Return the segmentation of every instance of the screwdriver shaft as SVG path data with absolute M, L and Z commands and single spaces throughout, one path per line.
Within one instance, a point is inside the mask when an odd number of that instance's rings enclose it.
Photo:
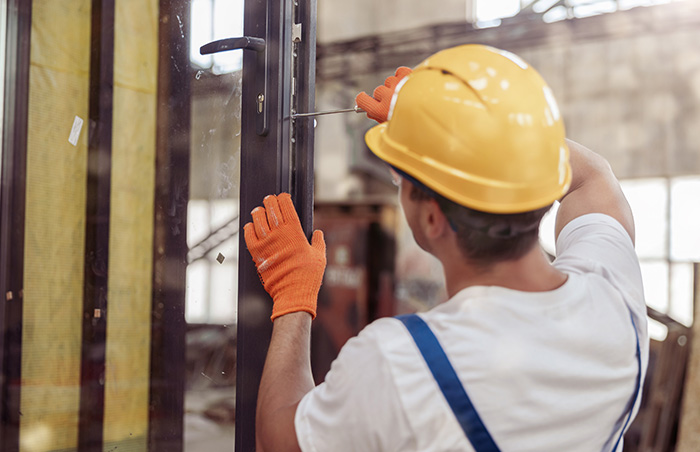
M 343 109 L 324 111 L 319 112 L 299 113 L 295 113 L 290 116 L 294 119 L 302 117 L 309 117 L 332 114 L 353 112 L 358 113 L 362 113 L 365 111 L 357 106 L 353 108 Z

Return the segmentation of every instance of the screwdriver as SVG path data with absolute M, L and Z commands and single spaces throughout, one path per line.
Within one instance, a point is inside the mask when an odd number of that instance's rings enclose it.
M 293 113 L 290 118 L 294 119 L 304 117 L 309 117 L 332 114 L 353 112 L 358 113 L 362 113 L 366 112 L 357 106 L 352 107 L 354 108 L 331 110 L 318 112 L 300 113 Z

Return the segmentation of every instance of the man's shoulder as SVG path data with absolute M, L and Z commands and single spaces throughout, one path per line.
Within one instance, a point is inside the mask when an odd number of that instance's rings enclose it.
M 557 242 L 557 256 L 553 264 L 560 270 L 568 273 L 591 274 L 601 278 L 619 294 L 636 319 L 637 327 L 645 337 L 646 333 L 646 307 L 640 263 L 630 236 L 620 223 L 611 217 L 601 214 L 588 214 L 573 220 L 563 228 Z
M 622 225 L 614 218 L 604 214 L 598 213 L 593 213 L 580 216 L 572 220 L 563 227 L 556 240 L 556 251 L 558 256 L 576 242 L 584 240 L 589 242 L 598 239 L 602 241 L 614 241 L 624 245 L 633 250 L 634 244 L 631 238 Z
M 556 258 L 554 262 L 555 267 L 563 271 L 580 273 L 585 272 L 606 273 L 635 274 L 639 273 L 639 261 L 631 238 L 621 224 L 612 217 L 602 214 L 587 214 L 571 221 L 563 228 L 556 241 Z

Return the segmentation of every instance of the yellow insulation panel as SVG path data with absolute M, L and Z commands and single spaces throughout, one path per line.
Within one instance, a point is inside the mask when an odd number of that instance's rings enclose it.
M 89 77 L 90 64 L 91 0 L 33 0 L 32 15 L 31 58 L 31 64 L 35 66 L 44 66 L 58 72 L 78 74 Z
M 77 448 L 80 376 L 86 184 L 87 174 L 87 131 L 90 45 L 90 0 L 34 0 L 32 13 L 30 77 L 29 84 L 24 287 L 21 400 L 20 450 L 31 452 Z M 74 145 L 68 141 L 76 116 L 86 121 Z
M 114 76 L 115 84 L 134 90 L 146 92 L 155 95 L 157 86 L 159 13 L 158 0 L 116 0 L 115 37 L 115 61 Z
M 112 154 L 111 206 L 106 375 L 105 391 L 104 450 L 113 450 L 117 444 L 120 451 L 147 451 L 147 446 L 150 355 L 152 268 L 156 127 L 158 47 L 158 0 L 117 0 L 116 5 L 115 32 L 115 79 Z

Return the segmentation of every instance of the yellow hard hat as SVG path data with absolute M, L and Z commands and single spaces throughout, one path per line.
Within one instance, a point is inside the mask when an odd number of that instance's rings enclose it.
M 514 54 L 482 45 L 464 45 L 439 52 L 419 64 L 412 73 L 400 82 L 395 92 L 388 121 L 370 129 L 365 136 L 367 145 L 381 159 L 416 179 L 435 192 L 461 205 L 489 213 L 519 213 L 544 207 L 563 196 L 571 182 L 571 171 L 563 121 L 551 90 L 535 70 Z

